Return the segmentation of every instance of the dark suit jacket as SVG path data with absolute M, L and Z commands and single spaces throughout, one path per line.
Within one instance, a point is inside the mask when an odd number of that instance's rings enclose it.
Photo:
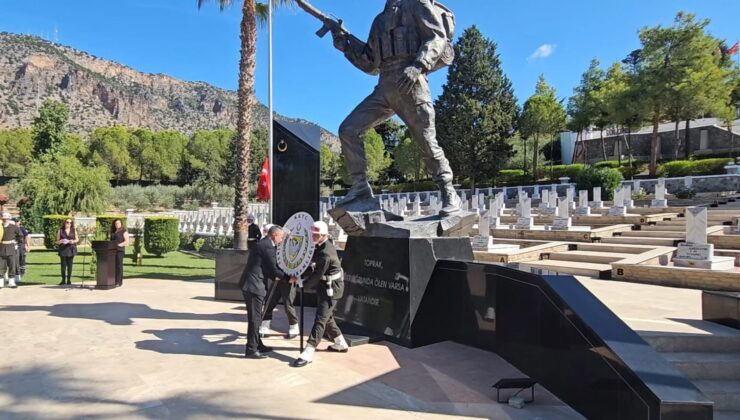
M 245 291 L 257 295 L 265 296 L 267 288 L 267 280 L 273 280 L 276 278 L 284 279 L 288 277 L 285 274 L 277 265 L 276 250 L 269 237 L 265 237 L 249 249 L 248 261 L 240 282 L 240 287 Z

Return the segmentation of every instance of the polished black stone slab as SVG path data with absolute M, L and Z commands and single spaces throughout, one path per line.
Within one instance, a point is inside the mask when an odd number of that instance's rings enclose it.
M 282 225 L 294 214 L 300 212 L 307 212 L 317 221 L 319 217 L 320 177 L 320 140 L 321 134 L 319 128 L 314 125 L 275 120 L 274 125 L 274 137 L 272 173 L 273 179 L 273 204 L 272 223 Z
M 215 300 L 236 301 L 243 302 L 244 300 L 242 293 L 239 287 L 239 283 L 247 261 L 248 251 L 244 251 L 231 249 L 218 249 L 216 251 Z
M 340 326 L 351 325 L 361 327 L 371 335 L 380 335 L 391 341 L 407 346 L 421 345 L 414 342 L 415 330 L 418 326 L 416 319 L 418 309 L 437 260 L 441 258 L 469 260 L 473 260 L 473 253 L 469 238 L 389 238 L 354 236 L 349 238 L 342 255 L 342 264 L 345 274 L 345 284 L 344 297 L 338 302 L 335 312 L 335 318 L 340 322 Z
M 736 292 L 724 292 L 702 291 L 702 319 L 728 326 L 733 328 L 740 329 L 740 293 Z
M 414 346 L 446 340 L 453 340 L 495 352 L 588 418 L 609 419 L 711 419 L 713 415 L 712 403 L 687 379 L 660 356 L 643 340 L 574 278 L 562 276 L 543 276 L 495 265 L 456 261 L 439 261 L 417 312 L 412 338 Z

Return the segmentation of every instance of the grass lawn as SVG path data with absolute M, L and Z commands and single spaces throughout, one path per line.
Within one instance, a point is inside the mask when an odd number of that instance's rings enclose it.
M 141 266 L 135 266 L 131 258 L 131 248 L 127 248 L 126 256 L 124 260 L 124 278 L 148 278 L 186 280 L 198 280 L 214 278 L 215 274 L 215 260 L 197 257 L 177 251 L 169 253 L 160 258 L 149 254 L 144 254 Z M 23 284 L 58 284 L 61 279 L 59 258 L 56 251 L 36 249 L 27 254 L 26 273 L 23 279 Z M 72 276 L 72 283 L 81 281 L 83 274 L 83 259 L 85 262 L 86 282 L 95 283 L 95 275 L 90 273 L 91 256 L 89 247 L 78 247 L 78 255 L 75 257 Z

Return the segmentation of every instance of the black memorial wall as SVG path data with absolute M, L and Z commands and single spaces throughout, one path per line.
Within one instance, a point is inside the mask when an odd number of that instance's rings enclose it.
M 417 314 L 414 343 L 430 343 L 443 340 L 451 340 L 495 352 L 588 418 L 609 419 L 711 419 L 713 415 L 712 403 L 687 379 L 660 356 L 639 336 L 574 278 L 567 276 L 542 276 L 502 266 L 469 262 L 440 261 L 435 269 Z
M 308 212 L 316 221 L 319 217 L 320 177 L 320 143 L 321 135 L 320 130 L 317 126 L 306 124 L 281 121 L 274 121 L 273 165 L 271 169 L 273 178 L 273 223 L 282 225 L 294 214 L 300 212 Z

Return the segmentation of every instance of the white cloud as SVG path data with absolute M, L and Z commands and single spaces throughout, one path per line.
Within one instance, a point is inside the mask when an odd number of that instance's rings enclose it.
M 543 59 L 551 56 L 555 51 L 558 45 L 554 44 L 547 44 L 547 43 L 540 46 L 528 57 L 528 61 L 533 61 L 539 59 Z

